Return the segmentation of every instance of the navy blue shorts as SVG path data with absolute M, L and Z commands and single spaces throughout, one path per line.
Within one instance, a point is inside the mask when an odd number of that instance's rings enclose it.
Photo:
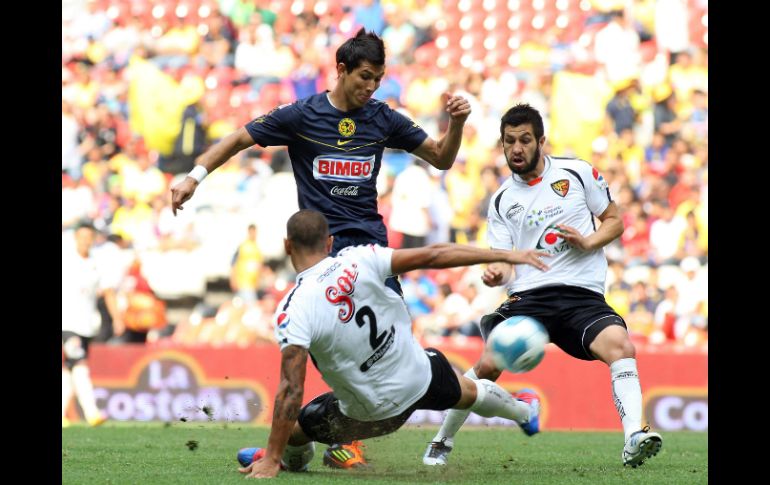
M 512 294 L 496 311 L 481 318 L 480 325 L 482 336 L 485 341 L 494 327 L 504 320 L 512 316 L 530 316 L 541 322 L 547 330 L 551 341 L 571 356 L 583 360 L 596 360 L 589 348 L 596 336 L 605 328 L 611 325 L 618 325 L 627 328 L 623 318 L 608 305 L 603 295 L 584 288 L 564 285 L 538 288 Z

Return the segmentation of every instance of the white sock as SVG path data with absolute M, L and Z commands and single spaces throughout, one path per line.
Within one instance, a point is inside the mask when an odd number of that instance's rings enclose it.
M 314 456 L 315 448 L 315 444 L 311 441 L 304 445 L 296 446 L 289 445 L 287 444 L 281 460 L 283 465 L 290 471 L 302 471 L 305 466 L 311 461 Z
M 642 397 L 636 362 L 635 358 L 625 358 L 614 361 L 610 366 L 613 400 L 621 420 L 624 431 L 625 439 L 627 441 L 631 434 L 642 428 Z
M 96 406 L 92 383 L 90 377 L 90 373 L 88 367 L 82 364 L 78 364 L 73 367 L 72 372 L 72 380 L 74 384 L 75 392 L 79 403 L 85 414 L 87 420 L 93 419 L 100 415 L 100 412 Z
M 446 437 L 445 445 L 451 447 L 453 446 L 453 438 L 467 419 L 471 411 L 470 409 L 450 409 L 447 413 L 441 427 L 433 440 L 435 442 L 439 442 Z M 472 367 L 463 375 L 474 381 L 479 379 Z
M 484 417 L 493 417 L 497 416 L 513 420 L 520 424 L 529 422 L 531 406 L 528 403 L 515 399 L 511 394 L 490 380 L 484 379 L 474 381 L 477 388 L 477 398 L 473 405 L 468 409 Z
M 65 368 L 62 368 L 62 418 L 66 417 L 66 412 L 73 394 L 72 380 L 72 376 L 69 370 Z

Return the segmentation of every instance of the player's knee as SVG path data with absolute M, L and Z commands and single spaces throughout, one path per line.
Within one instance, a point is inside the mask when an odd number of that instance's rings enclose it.
M 460 375 L 458 379 L 460 383 L 461 393 L 460 398 L 453 408 L 458 409 L 467 409 L 473 405 L 477 398 L 477 390 L 475 381 L 467 377 Z
M 593 354 L 608 365 L 617 360 L 625 358 L 635 358 L 635 348 L 629 338 L 627 330 L 623 327 L 618 325 L 610 325 L 601 331 L 590 345 L 590 349 Z
M 635 347 L 627 336 L 621 344 L 619 349 L 622 355 L 621 359 L 622 358 L 635 358 Z
M 71 371 L 75 378 L 81 377 L 83 378 L 90 379 L 90 370 L 87 365 L 86 361 L 81 359 L 73 364 Z

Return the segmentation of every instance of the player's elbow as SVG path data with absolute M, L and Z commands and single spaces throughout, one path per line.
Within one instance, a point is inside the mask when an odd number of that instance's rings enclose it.
M 453 166 L 454 162 L 454 158 L 449 158 L 441 154 L 437 146 L 433 149 L 424 154 L 423 159 L 431 165 L 436 168 L 442 170 L 448 170 Z
M 429 162 L 436 168 L 442 170 L 447 170 L 451 168 L 454 164 L 455 158 L 451 158 L 441 157 L 438 153 L 433 162 Z

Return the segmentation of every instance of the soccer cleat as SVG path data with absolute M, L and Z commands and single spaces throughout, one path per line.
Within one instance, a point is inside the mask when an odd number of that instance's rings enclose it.
M 251 463 L 260 459 L 264 456 L 266 451 L 264 448 L 254 447 L 244 448 L 240 449 L 237 455 L 237 459 L 239 463 L 242 467 L 246 467 L 251 464 Z
M 323 456 L 323 464 L 333 468 L 362 468 L 370 466 L 365 460 L 361 448 L 364 444 L 360 441 L 352 441 L 351 443 L 345 444 L 335 444 L 328 447 Z
M 62 417 L 62 428 L 67 428 L 71 426 L 71 423 L 69 419 L 65 417 Z
M 643 464 L 645 460 L 657 454 L 660 450 L 662 446 L 662 437 L 657 433 L 649 431 L 649 426 L 645 426 L 643 429 L 632 434 L 624 445 L 624 449 L 622 454 L 623 466 L 629 465 L 633 468 Z
M 531 436 L 539 432 L 539 425 L 540 403 L 539 397 L 535 391 L 529 388 L 525 388 L 516 393 L 512 394 L 514 398 L 530 405 L 531 409 L 529 421 L 526 423 L 519 423 L 519 425 L 522 430 L 527 436 Z
M 444 437 L 439 441 L 430 442 L 423 457 L 423 464 L 431 466 L 442 465 L 446 465 L 448 461 L 448 455 L 454 449 L 446 444 L 447 437 Z
M 265 456 L 266 448 L 252 447 L 240 449 L 237 455 L 237 460 L 241 466 L 246 467 L 252 463 L 259 460 Z M 280 464 L 280 469 L 286 472 L 287 468 L 282 461 Z M 302 471 L 306 471 L 307 467 L 305 467 L 305 470 L 299 470 Z
M 101 425 L 108 419 L 106 415 L 101 413 L 96 416 L 92 417 L 87 420 L 88 424 L 92 427 L 96 427 Z

